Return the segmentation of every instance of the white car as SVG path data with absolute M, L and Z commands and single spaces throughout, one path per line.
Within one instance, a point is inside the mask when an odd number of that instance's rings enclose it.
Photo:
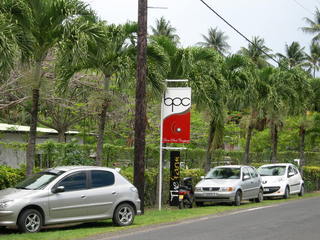
M 222 166 L 216 167 L 210 170 L 206 176 L 195 186 L 194 199 L 197 206 L 201 206 L 205 202 L 230 202 L 235 204 L 233 205 L 239 206 L 242 200 L 254 200 L 257 202 L 261 202 L 263 199 L 263 189 L 261 183 L 261 179 L 255 168 L 250 166 L 232 165 Z
M 262 179 L 262 183 L 264 191 L 264 197 L 279 197 L 288 198 L 290 194 L 299 194 L 301 197 L 304 193 L 304 183 L 298 169 L 295 165 L 288 163 L 280 163 L 278 164 L 270 164 L 264 165 L 258 168 L 258 171 Z

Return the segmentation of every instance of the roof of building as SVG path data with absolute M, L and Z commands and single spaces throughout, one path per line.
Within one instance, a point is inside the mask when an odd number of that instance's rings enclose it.
M 30 127 L 29 126 L 15 125 L 3 123 L 0 123 L 0 132 L 28 132 L 30 131 Z M 47 128 L 37 127 L 37 132 L 43 133 L 54 134 L 58 134 L 58 133 L 55 129 L 49 128 Z M 72 135 L 75 134 L 79 134 L 79 132 L 77 131 L 68 131 L 64 134 L 68 134 Z

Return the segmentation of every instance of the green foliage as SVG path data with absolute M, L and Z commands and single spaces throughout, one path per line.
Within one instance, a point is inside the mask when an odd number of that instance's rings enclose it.
M 21 169 L 16 169 L 6 166 L 0 166 L 0 190 L 3 189 L 8 188 L 13 186 L 23 179 L 25 176 L 25 167 L 19 168 Z
M 307 166 L 303 168 L 303 173 L 304 177 L 305 185 L 307 191 L 312 191 L 319 190 L 320 188 L 320 167 L 318 166 Z

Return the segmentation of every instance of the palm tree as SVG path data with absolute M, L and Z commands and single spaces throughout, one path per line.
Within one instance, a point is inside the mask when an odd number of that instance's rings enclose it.
M 228 104 L 230 109 L 235 109 L 239 110 L 239 108 L 250 112 L 249 120 L 247 125 L 246 134 L 246 140 L 244 158 L 244 162 L 248 165 L 250 162 L 249 156 L 250 150 L 250 145 L 253 132 L 257 125 L 261 119 L 262 110 L 260 107 L 262 99 L 265 97 L 265 92 L 263 87 L 261 87 L 261 82 L 258 76 L 258 71 L 255 65 L 251 62 L 249 58 L 241 55 L 230 55 L 225 60 L 223 73 L 228 82 L 230 86 L 230 94 L 228 98 Z
M 272 50 L 265 46 L 265 40 L 262 38 L 258 37 L 254 37 L 252 40 L 252 43 L 254 44 L 249 43 L 247 48 L 242 47 L 239 51 L 238 53 L 242 55 L 246 56 L 252 60 L 252 62 L 258 66 L 258 68 L 262 68 L 267 66 L 269 65 L 267 61 L 268 57 L 269 58 L 265 53 L 269 54 L 271 51 Z
M 190 81 L 190 84 L 193 90 L 193 101 L 199 110 L 204 110 L 210 118 L 208 133 L 207 148 L 206 160 L 204 164 L 204 167 L 206 171 L 210 170 L 213 153 L 218 149 L 223 149 L 224 123 L 225 119 L 226 105 L 229 90 L 228 89 L 228 85 L 221 72 L 223 64 L 223 59 L 220 54 L 218 54 L 216 50 L 208 48 L 194 48 L 186 50 L 191 50 L 191 56 L 193 56 L 192 65 L 187 76 Z
M 88 47 L 86 51 L 83 52 L 79 50 L 79 46 L 74 45 L 73 41 L 67 42 L 63 49 L 68 49 L 68 54 L 64 54 L 60 56 L 59 64 L 58 68 L 60 72 L 60 76 L 66 84 L 75 73 L 87 70 L 94 70 L 103 74 L 103 93 L 100 100 L 100 107 L 99 122 L 97 130 L 96 165 L 102 165 L 102 155 L 105 132 L 106 118 L 109 106 L 112 101 L 112 94 L 109 88 L 116 85 L 123 90 L 133 88 L 133 83 L 136 51 L 135 50 L 135 35 L 137 31 L 137 23 L 128 23 L 121 25 L 107 25 L 102 21 L 99 25 L 103 34 L 103 43 L 95 42 L 90 40 L 82 39 Z M 162 85 L 158 79 L 163 79 L 161 72 L 167 65 L 165 62 L 163 54 L 151 43 L 148 47 L 148 53 L 149 61 L 148 82 L 151 86 L 151 90 L 156 94 L 161 92 Z M 68 64 L 72 62 L 75 64 Z M 76 59 L 81 59 L 80 61 Z
M 304 18 L 305 21 L 308 26 L 306 27 L 302 27 L 302 31 L 303 31 L 306 33 L 312 34 L 316 36 L 313 37 L 313 41 L 316 42 L 320 40 L 320 12 L 318 8 L 315 9 L 314 20 L 312 20 L 309 18 Z
M 296 66 L 302 66 L 306 58 L 305 52 L 304 51 L 304 47 L 301 47 L 299 43 L 294 41 L 290 45 L 286 44 L 285 47 L 285 55 L 278 53 L 277 55 L 284 64 L 285 62 L 285 65 L 288 65 L 289 69 L 291 69 Z
M 228 36 L 225 35 L 224 32 L 220 31 L 217 27 L 215 28 L 210 27 L 208 31 L 208 35 L 207 36 L 202 34 L 202 36 L 204 40 L 204 42 L 199 42 L 198 44 L 202 46 L 210 48 L 214 48 L 217 51 L 222 55 L 226 54 L 230 48 L 230 46 L 227 42 Z
M 18 0 L 13 2 L 12 0 L 5 0 L 1 2 L 0 11 L 0 53 L 1 57 L 0 62 L 0 74 L 2 77 L 2 79 L 6 79 L 11 70 L 13 69 L 15 61 L 18 59 L 19 55 L 21 56 L 21 60 L 24 60 L 30 56 L 31 52 L 31 44 L 29 36 L 24 32 L 24 29 L 18 28 L 14 23 L 14 17 L 17 17 L 18 20 L 20 17 L 11 15 L 12 12 L 19 13 L 26 16 L 29 15 L 27 11 L 26 6 L 22 1 Z M 27 20 L 24 20 L 23 23 L 27 25 L 28 24 Z
M 179 37 L 176 33 L 176 29 L 173 27 L 171 25 L 170 21 L 167 21 L 164 17 L 160 17 L 162 18 L 156 20 L 156 26 L 154 27 L 151 26 L 152 35 L 157 36 L 165 36 L 177 43 L 179 42 Z
M 90 10 L 87 9 L 87 5 L 77 0 L 36 0 L 30 1 L 24 0 L 20 0 L 19 3 L 25 6 L 24 13 L 13 11 L 18 2 L 12 0 L 6 0 L 6 4 L 1 6 L 1 11 L 5 11 L 12 23 L 24 33 L 31 38 L 30 44 L 32 51 L 32 64 L 29 65 L 32 72 L 32 82 L 30 87 L 32 92 L 32 101 L 29 138 L 26 154 L 27 168 L 27 176 L 32 173 L 34 162 L 36 135 L 36 131 L 38 119 L 38 112 L 40 92 L 40 88 L 42 81 L 43 70 L 42 66 L 48 54 L 67 34 L 72 35 L 75 33 L 70 31 L 70 29 L 75 30 L 75 23 L 79 23 L 79 19 L 83 19 L 82 25 L 79 25 L 77 30 L 85 34 L 85 29 L 82 28 L 94 19 L 93 14 Z M 87 31 L 92 31 L 92 28 L 86 28 Z
M 86 52 L 82 52 L 78 50 L 78 46 L 72 47 L 74 42 L 70 42 L 63 48 L 68 49 L 68 54 L 61 56 L 59 65 L 60 75 L 66 82 L 77 72 L 90 69 L 93 70 L 97 70 L 103 74 L 103 95 L 101 101 L 99 120 L 96 154 L 96 163 L 98 166 L 102 164 L 102 155 L 106 118 L 107 111 L 111 101 L 110 87 L 112 79 L 116 82 L 123 81 L 120 83 L 124 85 L 124 81 L 132 78 L 132 71 L 130 77 L 130 70 L 133 66 L 130 56 L 132 52 L 131 46 L 127 41 L 133 38 L 136 31 L 136 23 L 128 23 L 124 25 L 106 25 L 101 22 L 100 27 L 104 37 L 103 36 L 104 41 L 102 44 L 93 42 L 87 42 L 88 48 Z M 67 63 L 70 62 L 77 62 L 74 66 Z M 76 56 L 72 53 L 77 52 L 81 55 Z M 81 61 L 77 61 L 77 58 L 83 59 Z
M 306 54 L 306 58 L 307 62 L 305 64 L 308 68 L 308 72 L 312 74 L 315 79 L 316 75 L 316 72 L 320 70 L 320 47 L 319 43 L 313 42 L 312 42 L 310 46 L 310 55 Z
M 195 47 L 185 48 L 178 48 L 175 42 L 163 36 L 154 36 L 149 40 L 153 43 L 161 47 L 169 59 L 169 64 L 167 73 L 165 77 L 167 79 L 189 79 L 189 83 L 193 90 L 193 101 L 197 106 L 199 110 L 205 110 L 210 117 L 210 127 L 208 132 L 207 157 L 205 164 L 204 164 L 207 171 L 210 167 L 212 155 L 215 149 L 223 147 L 223 136 L 226 95 L 226 83 L 221 73 L 221 68 L 223 60 L 216 50 L 209 48 Z

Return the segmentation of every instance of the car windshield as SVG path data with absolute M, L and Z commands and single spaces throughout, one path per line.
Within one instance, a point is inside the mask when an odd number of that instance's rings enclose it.
M 262 176 L 283 176 L 285 174 L 286 166 L 263 166 L 265 167 L 260 167 L 258 170 L 259 174 Z
M 65 171 L 44 171 L 46 172 L 41 172 L 27 178 L 23 181 L 17 184 L 15 188 L 20 189 L 33 190 L 42 189 L 64 172 Z
M 215 168 L 210 171 L 206 176 L 205 178 L 208 179 L 240 179 L 240 168 L 233 168 L 227 167 L 229 168 Z

